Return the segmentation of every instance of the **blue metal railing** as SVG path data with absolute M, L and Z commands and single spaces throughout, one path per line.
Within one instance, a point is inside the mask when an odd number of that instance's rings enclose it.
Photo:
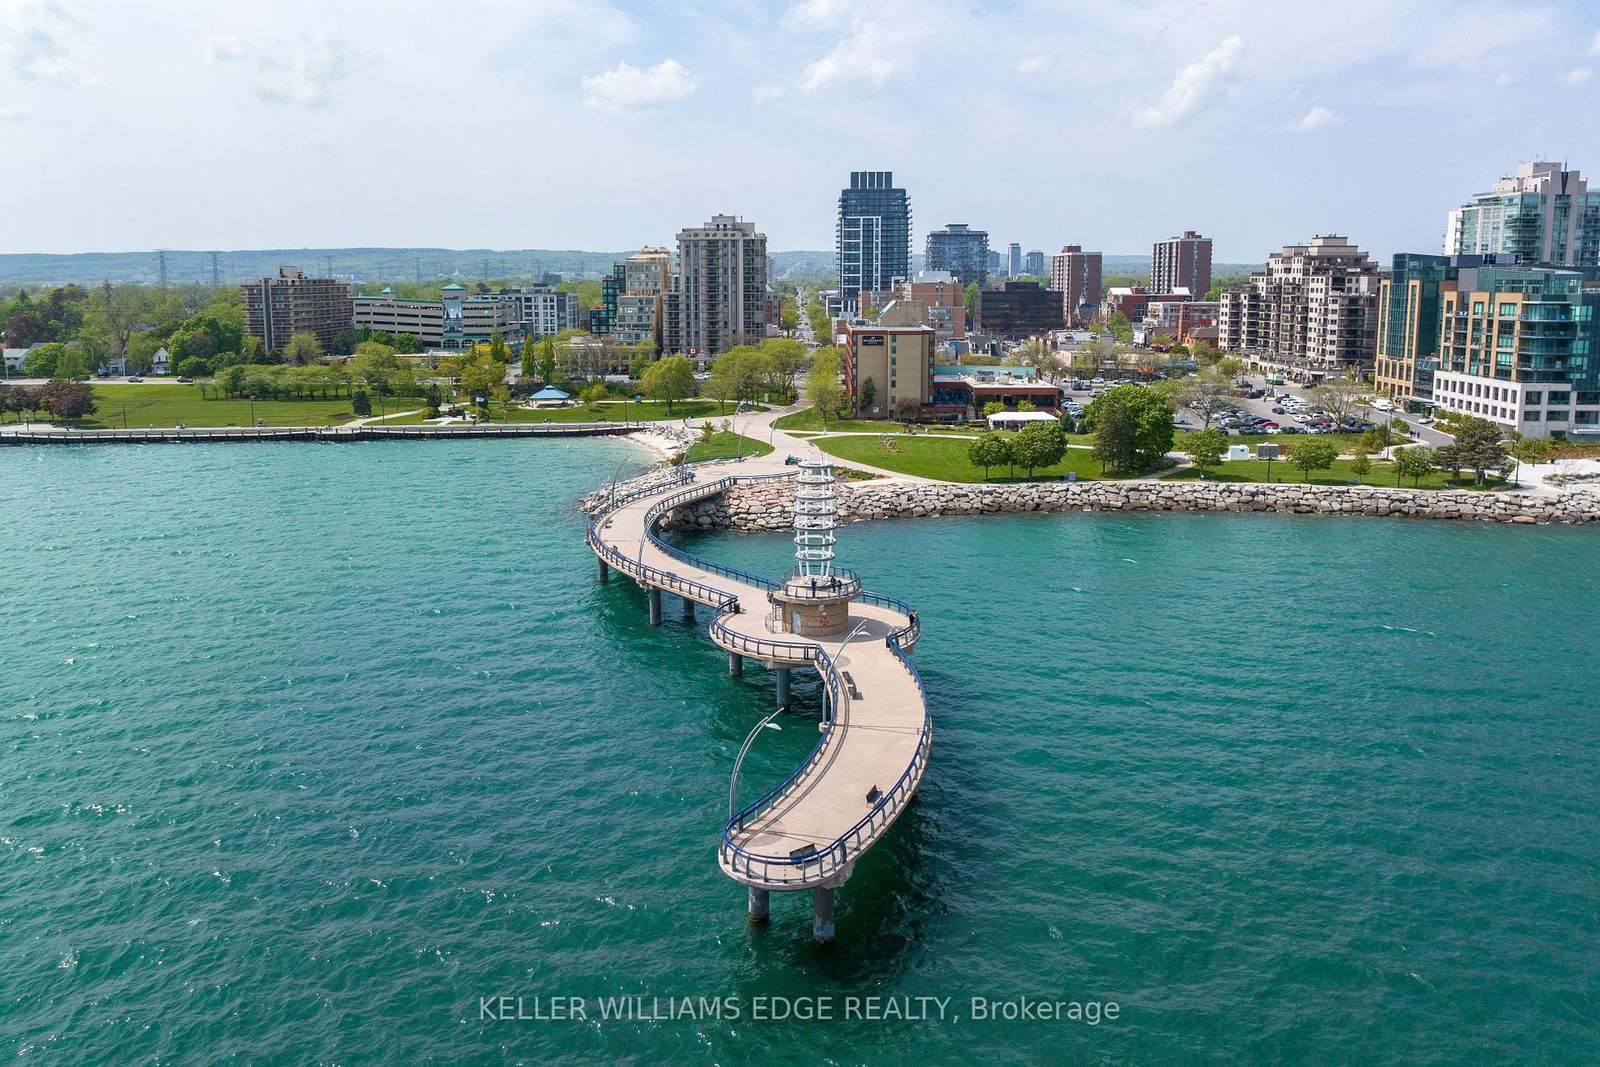
M 849 692 L 832 657 L 817 643 L 768 640 L 739 633 L 723 622 L 727 615 L 739 612 L 739 595 L 627 557 L 598 536 L 611 512 L 639 498 L 661 492 L 663 485 L 655 482 L 614 496 L 591 520 L 586 538 L 601 559 L 627 575 L 717 608 L 709 633 L 721 647 L 771 661 L 808 663 L 816 667 L 826 687 L 833 713 L 828 729 L 797 768 L 726 822 L 719 851 L 728 868 L 753 880 L 772 885 L 817 884 L 839 873 L 897 817 L 900 808 L 914 795 L 931 750 L 931 718 L 924 714 L 917 746 L 911 761 L 892 786 L 857 823 L 823 848 L 800 855 L 764 855 L 742 847 L 734 837 L 816 769 L 838 726 L 849 727 Z M 696 483 L 694 472 L 679 466 L 665 485 L 695 483 L 652 504 L 644 516 L 645 532 L 652 544 L 675 560 L 770 591 L 781 583 L 691 554 L 662 540 L 655 532 L 663 517 L 678 507 L 725 491 L 735 484 L 793 478 L 793 473 L 756 476 L 732 476 Z M 885 644 L 909 674 L 925 706 L 926 689 L 906 651 L 920 637 L 920 622 L 908 603 L 897 598 L 863 591 L 859 599 L 906 615 L 906 625 L 886 635 Z

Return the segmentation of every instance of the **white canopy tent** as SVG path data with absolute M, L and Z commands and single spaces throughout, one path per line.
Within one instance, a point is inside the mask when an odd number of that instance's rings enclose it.
M 990 429 L 1019 429 L 1031 423 L 1059 421 L 1056 415 L 1043 411 L 1003 411 L 987 416 L 987 422 Z

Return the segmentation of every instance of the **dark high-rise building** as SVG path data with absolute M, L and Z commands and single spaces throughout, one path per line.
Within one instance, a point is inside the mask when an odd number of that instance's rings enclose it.
M 910 278 L 911 212 L 907 190 L 894 186 L 892 171 L 856 171 L 850 173 L 850 186 L 840 191 L 836 232 L 836 252 L 841 294 L 847 305 L 854 307 L 862 290 L 877 292 L 889 289 L 895 280 Z
M 1021 276 L 1023 263 L 1021 245 L 1015 241 L 1009 244 L 1007 266 L 1008 277 L 1015 278 Z
M 990 256 L 987 231 L 971 230 L 965 223 L 951 223 L 942 229 L 930 232 L 926 238 L 925 251 L 925 267 L 929 270 L 942 270 L 950 272 L 963 286 L 975 283 L 981 286 L 987 281 Z
M 1030 337 L 1063 327 L 1064 312 L 1061 294 L 1032 281 L 1007 281 L 1001 289 L 986 289 L 981 292 L 975 305 L 976 324 L 978 332 L 1004 337 Z
M 1046 258 L 1043 252 L 1039 250 L 1031 250 L 1024 256 L 1024 273 L 1035 278 L 1046 277 Z
M 307 278 L 296 267 L 282 266 L 276 278 L 269 277 L 241 285 L 245 303 L 247 334 L 261 338 L 266 352 L 281 353 L 294 333 L 305 332 L 314 334 L 326 350 L 333 345 L 338 334 L 354 327 L 354 308 L 349 286 L 334 278 Z

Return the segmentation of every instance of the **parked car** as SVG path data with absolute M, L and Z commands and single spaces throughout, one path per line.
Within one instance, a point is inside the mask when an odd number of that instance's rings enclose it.
M 1430 425 L 1434 423 L 1434 418 L 1430 416 L 1425 416 L 1417 420 L 1419 425 Z
M 181 384 L 192 384 L 194 380 L 192 377 L 186 376 L 180 376 L 175 380 Z
M 1280 415 L 1287 413 L 1284 407 L 1280 405 L 1274 405 L 1271 409 L 1271 413 Z
M 1240 428 L 1238 432 L 1242 435 L 1261 436 L 1267 435 L 1270 431 L 1258 425 L 1248 425 Z
M 1264 429 L 1268 432 L 1275 432 L 1280 428 L 1280 424 L 1269 420 L 1265 420 L 1256 424 L 1259 427 Z
M 139 383 L 144 381 L 143 376 L 134 375 L 132 376 L 128 376 L 126 380 L 131 383 Z
M 1277 433 L 1291 435 L 1304 434 L 1308 432 L 1305 428 L 1297 425 L 1289 425 L 1281 428 Z

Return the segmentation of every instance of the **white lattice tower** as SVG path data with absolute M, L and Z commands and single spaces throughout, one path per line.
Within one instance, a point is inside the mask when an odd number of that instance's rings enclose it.
M 837 503 L 830 461 L 819 456 L 810 456 L 799 463 L 794 521 L 797 568 L 796 573 L 803 577 L 831 577 L 834 554 Z

